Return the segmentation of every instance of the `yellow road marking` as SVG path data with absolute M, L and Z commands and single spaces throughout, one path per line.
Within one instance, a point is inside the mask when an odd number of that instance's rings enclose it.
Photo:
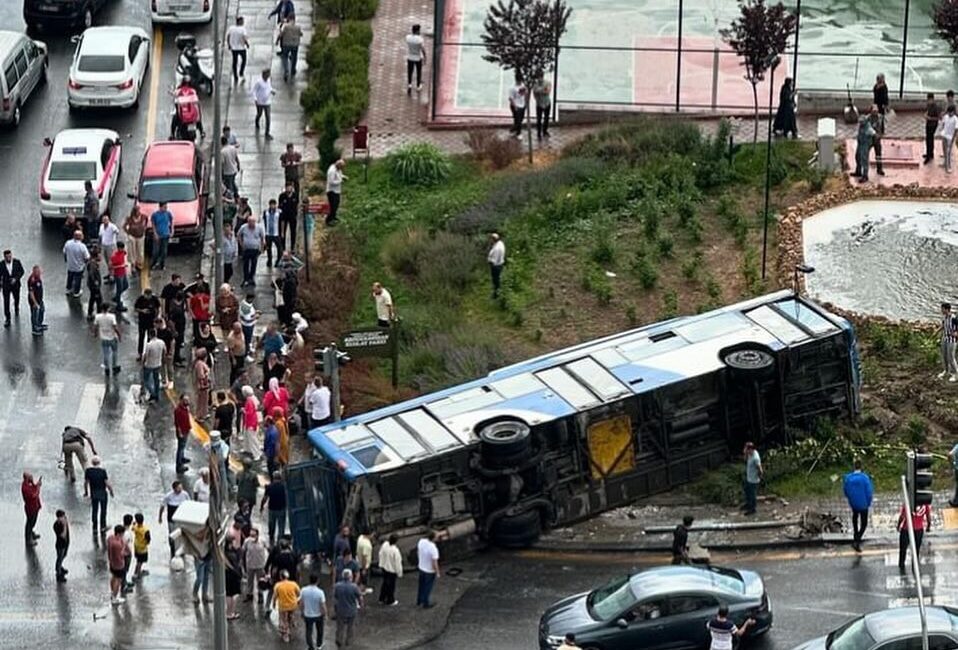
M 153 45 L 151 57 L 150 78 L 149 86 L 150 92 L 147 115 L 145 141 L 147 147 L 154 141 L 158 114 L 160 70 L 162 63 L 163 33 L 161 27 L 155 26 L 153 32 Z M 150 267 L 151 261 L 144 242 L 143 263 L 139 276 L 141 293 L 150 286 Z

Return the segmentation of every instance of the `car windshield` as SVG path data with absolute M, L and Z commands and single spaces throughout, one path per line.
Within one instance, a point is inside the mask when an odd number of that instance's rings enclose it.
M 874 645 L 875 641 L 869 633 L 863 616 L 850 622 L 829 634 L 826 641 L 826 648 L 829 650 L 866 650 Z
M 188 178 L 166 178 L 162 179 L 144 179 L 141 185 L 139 196 L 139 201 L 146 203 L 177 202 L 188 202 L 196 199 L 196 194 L 192 179 Z
M 121 55 L 84 55 L 80 57 L 78 64 L 78 70 L 82 72 L 106 73 L 109 72 L 122 72 L 125 68 L 125 58 Z
M 625 576 L 612 581 L 590 593 L 587 598 L 587 606 L 592 617 L 602 621 L 611 621 L 636 604 L 637 600 L 632 592 L 629 576 Z
M 95 180 L 97 171 L 95 162 L 89 161 L 55 161 L 50 164 L 49 175 L 49 180 L 54 181 L 78 181 Z

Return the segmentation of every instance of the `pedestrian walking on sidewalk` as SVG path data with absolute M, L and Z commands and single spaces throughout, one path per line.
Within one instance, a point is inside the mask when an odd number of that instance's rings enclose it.
M 224 187 L 230 191 L 233 197 L 238 196 L 239 192 L 236 179 L 241 170 L 241 164 L 238 155 L 238 150 L 234 145 L 230 144 L 226 136 L 221 136 L 220 143 L 220 165 L 222 182 Z
M 862 464 L 860 460 L 856 459 L 853 466 L 853 471 L 845 475 L 843 481 L 843 490 L 852 513 L 853 533 L 853 547 L 857 552 L 861 552 L 861 545 L 864 533 L 867 527 L 869 510 L 872 502 L 874 489 L 871 477 L 862 470 Z
M 187 465 L 192 461 L 184 455 L 189 436 L 192 430 L 192 418 L 190 410 L 190 398 L 185 394 L 181 394 L 177 405 L 174 410 L 174 425 L 177 445 L 175 462 L 176 472 L 180 474 L 187 471 Z
M 66 265 L 67 278 L 66 285 L 66 294 L 77 298 L 82 295 L 82 285 L 83 273 L 90 258 L 89 250 L 83 242 L 83 235 L 80 231 L 76 231 L 72 239 L 65 243 L 62 251 Z
M 741 627 L 736 626 L 728 617 L 729 609 L 727 605 L 720 605 L 716 616 L 708 621 L 707 626 L 710 636 L 710 650 L 732 650 L 733 646 L 733 642 L 736 637 L 741 638 L 756 621 L 752 618 L 747 619 Z
M 276 544 L 279 539 L 285 535 L 286 523 L 287 494 L 286 487 L 282 480 L 281 472 L 275 471 L 271 473 L 271 482 L 266 486 L 259 510 L 261 514 L 268 504 L 268 521 L 269 541 L 271 546 Z
M 157 330 L 150 329 L 148 333 L 148 340 L 144 348 L 141 358 L 143 381 L 143 393 L 148 401 L 155 402 L 159 400 L 161 392 L 161 376 L 165 359 L 167 355 L 167 344 L 157 336 Z
M 287 175 L 285 190 L 278 197 L 278 205 L 281 217 L 280 224 L 281 237 L 285 250 L 294 250 L 296 245 L 299 209 L 298 177 L 295 181 L 288 178 L 291 173 L 298 174 L 299 164 L 293 167 L 284 165 L 284 170 Z M 295 157 L 302 158 L 298 152 L 293 152 Z M 287 154 L 292 146 L 290 144 L 287 149 Z M 290 168 L 298 170 L 291 172 Z M 288 235 L 288 246 L 287 242 L 287 233 Z
M 372 533 L 367 529 L 361 533 L 357 539 L 356 549 L 357 555 L 357 562 L 359 569 L 359 573 L 357 582 L 362 589 L 364 594 L 371 594 L 374 590 L 369 586 L 370 580 L 370 572 L 372 563 L 373 547 Z
M 149 558 L 148 552 L 151 541 L 151 535 L 149 527 L 145 523 L 145 518 L 142 512 L 139 512 L 134 515 L 134 523 L 131 528 L 134 539 L 134 557 L 136 562 L 133 577 L 134 581 L 138 581 L 142 576 L 149 574 L 149 570 L 144 568 Z
M 414 71 L 416 76 L 416 91 L 422 91 L 422 72 L 423 66 L 426 62 L 426 57 L 424 45 L 424 39 L 421 33 L 421 26 L 418 24 L 414 24 L 411 29 L 411 33 L 405 37 L 406 49 L 407 49 L 406 58 L 407 94 L 411 94 L 413 87 L 412 80 Z
M 265 570 L 268 554 L 268 549 L 261 539 L 258 527 L 251 527 L 249 537 L 243 542 L 242 555 L 242 560 L 246 581 L 244 601 L 248 602 L 252 601 L 254 592 L 256 593 L 257 603 L 262 605 L 263 600 L 261 584 L 264 580 Z
M 296 67 L 299 49 L 303 35 L 302 29 L 296 24 L 294 15 L 289 15 L 285 19 L 281 27 L 276 41 L 280 48 L 280 54 L 282 61 L 284 83 L 296 74 Z
M 121 370 L 118 354 L 118 344 L 121 339 L 121 333 L 118 327 L 116 315 L 110 312 L 107 304 L 103 303 L 100 307 L 100 313 L 94 318 L 93 329 L 101 345 L 102 365 L 105 377 L 109 379 L 111 372 L 115 378 Z
M 276 199 L 270 199 L 268 203 L 268 208 L 263 212 L 262 219 L 262 223 L 265 234 L 267 261 L 267 267 L 272 269 L 273 263 L 273 250 L 275 247 L 276 255 L 276 261 L 278 262 L 283 252 L 283 241 L 281 237 L 280 222 L 281 218 Z
M 278 631 L 282 640 L 286 643 L 290 643 L 290 634 L 293 623 L 293 615 L 299 607 L 301 592 L 299 585 L 290 578 L 290 574 L 286 571 L 280 571 L 280 581 L 274 586 L 274 599 L 277 605 L 279 617 Z
M 324 646 L 324 624 L 327 613 L 326 599 L 325 594 L 319 586 L 319 576 L 314 573 L 309 576 L 309 584 L 301 590 L 300 601 L 305 627 L 305 636 L 308 650 L 316 650 Z
M 30 275 L 27 280 L 28 303 L 31 311 L 31 327 L 33 336 L 43 336 L 47 326 L 44 322 L 45 312 L 43 279 L 42 276 L 42 268 L 38 265 L 34 265 Z
M 276 94 L 272 87 L 270 79 L 271 73 L 269 69 L 262 69 L 261 76 L 254 84 L 252 88 L 252 95 L 256 109 L 256 114 L 254 122 L 255 129 L 259 131 L 261 118 L 265 118 L 265 140 L 272 140 L 272 135 L 270 134 L 271 118 L 270 114 L 272 97 Z
M 284 179 L 287 192 L 290 185 L 292 185 L 297 195 L 300 189 L 300 182 L 302 174 L 302 154 L 295 149 L 294 143 L 287 143 L 285 151 L 280 157 L 280 162 L 284 172 Z
M 520 76 L 516 75 L 514 86 L 509 90 L 508 97 L 508 101 L 513 120 L 513 125 L 509 132 L 517 138 L 521 138 L 523 123 L 527 107 L 528 91 Z
M 925 532 L 931 530 L 931 505 L 922 505 L 913 508 L 911 516 L 915 539 L 915 553 L 917 559 Z M 908 512 L 903 504 L 899 513 L 897 526 L 899 533 L 899 553 L 898 564 L 899 570 L 904 570 L 906 557 L 910 542 L 906 517 Z
M 93 441 L 89 434 L 81 428 L 73 426 L 66 426 L 63 431 L 61 449 L 64 461 L 64 471 L 71 482 L 75 482 L 76 478 L 75 466 L 73 460 L 75 454 L 80 464 L 84 473 L 88 467 L 87 456 L 85 450 L 88 443 L 93 456 L 97 454 Z
M 101 258 L 101 254 L 98 248 L 94 247 L 91 251 L 91 257 L 86 267 L 87 283 L 87 287 L 89 291 L 89 296 L 87 308 L 87 321 L 94 321 L 95 315 L 99 312 L 103 303 L 102 296 L 102 277 L 100 268 Z
M 92 533 L 102 532 L 106 533 L 108 529 L 107 524 L 108 499 L 114 496 L 114 489 L 108 477 L 107 471 L 101 466 L 101 460 L 99 456 L 93 456 L 90 467 L 84 471 L 84 497 L 89 496 L 91 505 Z
M 128 310 L 123 304 L 123 294 L 129 287 L 129 281 L 128 272 L 129 266 L 127 253 L 125 249 L 125 243 L 121 241 L 116 244 L 116 249 L 110 258 L 110 264 L 114 280 L 114 296 L 115 308 L 117 312 L 122 312 Z
M 552 86 L 551 82 L 543 76 L 540 76 L 533 86 L 532 92 L 536 107 L 536 119 L 537 139 L 550 138 L 549 125 L 551 114 Z
M 943 118 L 940 123 L 940 128 L 943 154 L 944 158 L 944 166 L 947 173 L 951 173 L 956 131 L 958 131 L 958 116 L 954 105 L 949 105 Z
M 210 604 L 213 600 L 209 593 L 209 580 L 212 569 L 212 556 L 213 550 L 211 547 L 204 557 L 194 557 L 194 562 L 195 576 L 192 589 L 192 600 L 195 605 L 200 604 L 200 593 L 202 590 L 202 601 Z
M 249 48 L 248 36 L 245 24 L 245 20 L 243 16 L 237 16 L 235 23 L 227 29 L 226 39 L 232 58 L 232 75 L 234 83 L 245 79 L 245 71 L 247 60 L 247 51 Z
M 34 531 L 37 521 L 39 512 L 42 507 L 40 494 L 42 486 L 42 476 L 34 482 L 33 475 L 29 472 L 23 472 L 21 487 L 21 494 L 24 504 L 24 509 L 26 518 L 24 530 L 24 536 L 26 545 L 30 547 L 37 545 L 36 541 L 41 536 Z
M 925 154 L 923 160 L 924 164 L 930 163 L 934 158 L 934 142 L 938 127 L 941 114 L 941 109 L 935 99 L 934 93 L 927 93 L 926 104 L 926 109 L 924 117 L 925 121 Z
M 56 556 L 55 566 L 56 582 L 61 583 L 66 582 L 66 576 L 69 572 L 63 565 L 69 549 L 70 541 L 70 525 L 64 510 L 58 509 L 56 512 L 56 517 L 53 528 Z
M 175 339 L 176 335 L 175 330 L 162 316 L 158 316 L 154 322 L 154 327 L 156 338 L 163 342 L 164 346 L 162 361 L 161 385 L 163 388 L 172 387 L 173 383 L 173 361 L 175 346 Z
M 419 540 L 417 546 L 419 579 L 416 605 L 425 608 L 430 608 L 434 605 L 430 601 L 431 593 L 435 582 L 440 574 L 439 561 L 440 557 L 438 548 L 435 542 L 436 538 L 436 531 L 430 531 L 427 536 Z
M 755 515 L 757 506 L 757 495 L 759 486 L 764 475 L 764 471 L 759 453 L 753 443 L 750 441 L 745 444 L 744 450 L 745 470 L 744 492 L 745 496 L 744 515 Z
M 255 276 L 259 257 L 266 248 L 266 233 L 264 227 L 257 222 L 256 218 L 251 216 L 244 225 L 240 227 L 237 233 L 237 238 L 243 265 L 243 280 L 240 287 L 255 286 Z
M 860 116 L 856 140 L 856 165 L 855 172 L 851 175 L 857 178 L 860 183 L 868 182 L 869 162 L 870 153 L 875 132 L 867 115 Z
M 684 516 L 681 524 L 677 525 L 673 532 L 672 551 L 672 564 L 677 565 L 690 564 L 688 539 L 689 531 L 695 519 L 691 516 Z
M 939 380 L 947 377 L 950 382 L 958 382 L 958 362 L 956 362 L 956 340 L 958 340 L 958 318 L 954 315 L 951 304 L 944 301 L 941 305 L 941 312 L 942 316 L 940 338 L 940 346 L 943 369 L 937 376 Z
M 137 355 L 141 357 L 147 337 L 147 334 L 152 331 L 156 317 L 158 316 L 161 310 L 161 306 L 160 299 L 154 295 L 151 287 L 146 287 L 141 295 L 135 300 L 133 305 L 137 318 L 137 327 L 138 331 L 137 344 Z
M 779 104 L 774 121 L 773 129 L 776 135 L 788 136 L 790 134 L 793 139 L 798 138 L 796 117 L 795 110 L 795 100 L 796 92 L 792 79 L 787 77 L 784 81 L 780 89 L 779 98 Z
M 98 232 L 99 238 L 99 246 L 103 253 L 105 259 L 109 260 L 115 251 L 119 238 L 119 229 L 111 220 L 109 214 L 104 214 L 100 219 L 100 223 Z M 108 283 L 112 282 L 112 271 L 108 264 L 106 282 Z
M 881 114 L 877 105 L 873 105 L 869 116 L 869 120 L 874 132 L 872 139 L 872 149 L 874 150 L 878 175 L 884 176 L 883 165 L 883 155 L 882 142 L 884 135 L 884 116 Z
M 133 562 L 134 544 L 135 539 L 132 531 L 132 527 L 134 523 L 134 518 L 132 514 L 124 514 L 122 521 L 124 531 L 123 536 L 125 545 L 124 554 L 124 562 L 122 592 L 125 594 L 131 592 L 134 586 L 128 577 Z
M 137 206 L 134 206 L 125 220 L 123 224 L 123 230 L 126 236 L 126 245 L 134 274 L 136 274 L 144 270 L 144 245 L 147 223 L 146 217 L 142 213 Z
M 337 646 L 341 647 L 350 645 L 353 639 L 355 620 L 360 610 L 364 605 L 364 599 L 361 589 L 354 581 L 353 572 L 349 569 L 345 569 L 340 580 L 336 583 L 333 594 L 334 606 L 336 621 L 336 638 Z
M 111 605 L 116 606 L 126 601 L 122 593 L 125 577 L 125 554 L 127 545 L 124 536 L 125 530 L 123 525 L 119 524 L 114 527 L 113 532 L 107 539 L 107 552 L 110 577 Z
M 3 251 L 3 260 L 0 264 L 0 291 L 3 297 L 4 321 L 4 327 L 9 327 L 11 323 L 11 316 L 10 307 L 12 298 L 15 315 L 19 318 L 20 308 L 20 297 L 21 281 L 25 274 L 24 268 L 20 260 L 12 256 L 12 251 L 8 249 Z
M 172 520 L 179 506 L 185 502 L 191 500 L 189 493 L 183 489 L 182 483 L 178 480 L 172 482 L 171 489 L 163 498 L 159 510 L 158 519 L 158 523 L 163 523 L 164 512 L 166 511 L 169 540 L 168 538 L 171 559 L 176 556 L 176 549 L 172 534 L 176 527 L 173 523 Z
M 492 299 L 498 298 L 501 287 L 501 276 L 504 266 L 506 258 L 506 250 L 505 245 L 499 234 L 494 232 L 490 236 L 491 246 L 487 256 L 487 261 L 489 265 L 492 285 Z
M 174 231 L 173 217 L 171 212 L 169 211 L 167 202 L 164 201 L 159 203 L 157 210 L 153 212 L 150 218 L 153 230 L 154 242 L 157 245 L 154 252 L 155 256 L 151 268 L 162 270 L 165 268 L 169 243 Z
M 403 561 L 401 552 L 398 546 L 398 538 L 397 534 L 392 534 L 382 545 L 379 552 L 378 562 L 383 575 L 383 580 L 379 596 L 379 602 L 384 605 L 399 605 L 395 594 L 398 579 L 403 576 Z
M 327 169 L 326 176 L 326 191 L 329 207 L 329 211 L 325 219 L 326 225 L 329 226 L 335 225 L 338 220 L 338 211 L 341 200 L 342 190 L 342 182 L 349 179 L 342 171 L 345 166 L 345 161 L 341 158 L 336 161 Z
M 195 418 L 200 421 L 205 421 L 208 415 L 211 385 L 211 369 L 207 362 L 208 358 L 207 350 L 204 348 L 198 348 L 195 352 L 195 360 L 193 366 L 194 383 L 196 407 Z
M 233 224 L 227 223 L 223 227 L 223 233 L 221 245 L 223 260 L 223 276 L 224 282 L 229 283 L 234 273 L 234 266 L 238 256 L 238 242 L 234 234 Z
M 268 14 L 268 18 L 277 17 L 277 26 L 280 26 L 289 16 L 295 16 L 295 10 L 293 0 L 279 0 L 273 10 Z
M 876 76 L 876 81 L 873 87 L 873 103 L 877 106 L 882 117 L 882 133 L 884 133 L 884 120 L 889 108 L 889 93 L 884 74 L 880 73 Z

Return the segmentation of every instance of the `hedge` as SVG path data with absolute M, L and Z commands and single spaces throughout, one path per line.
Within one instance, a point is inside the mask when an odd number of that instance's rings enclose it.
M 338 126 L 345 132 L 357 124 L 367 108 L 369 100 L 369 83 L 368 76 L 370 47 L 372 40 L 372 28 L 368 22 L 357 20 L 342 22 L 338 38 L 329 38 L 327 34 L 327 23 L 318 23 L 308 50 L 307 57 L 310 72 L 307 87 L 301 95 L 300 103 L 316 129 L 322 129 L 322 117 L 327 106 L 336 113 Z
M 316 0 L 315 6 L 321 17 L 334 20 L 370 20 L 374 15 L 378 7 L 378 0 Z

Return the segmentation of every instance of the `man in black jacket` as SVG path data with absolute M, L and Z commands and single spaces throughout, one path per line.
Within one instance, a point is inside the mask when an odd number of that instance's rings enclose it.
M 287 231 L 289 234 L 289 241 L 288 250 L 295 250 L 297 231 L 297 223 L 299 211 L 299 194 L 293 182 L 287 181 L 285 190 L 278 197 L 278 205 L 280 212 L 280 236 L 283 242 L 284 249 L 287 248 Z
M 10 327 L 11 322 L 10 307 L 10 298 L 13 297 L 15 314 L 19 317 L 20 309 L 20 294 L 21 280 L 25 273 L 21 261 L 13 257 L 11 250 L 3 250 L 3 261 L 0 265 L 0 291 L 2 291 L 5 322 L 3 327 Z

